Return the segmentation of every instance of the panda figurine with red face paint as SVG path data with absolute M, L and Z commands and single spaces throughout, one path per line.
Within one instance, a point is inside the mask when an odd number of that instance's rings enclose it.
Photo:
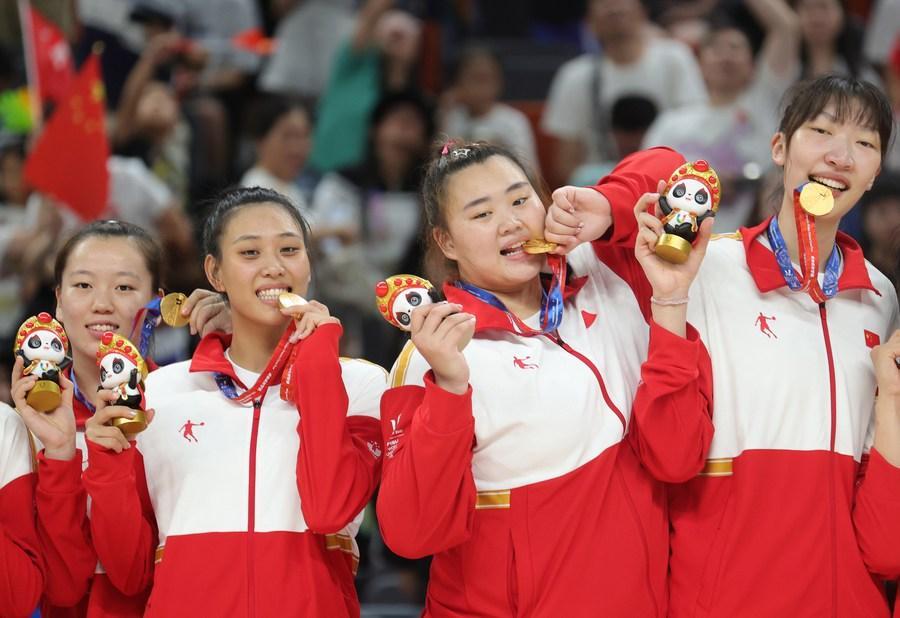
M 25 398 L 28 405 L 40 412 L 51 412 L 61 404 L 60 372 L 72 362 L 67 356 L 68 340 L 63 326 L 47 312 L 43 312 L 29 318 L 21 325 L 17 332 L 14 347 L 14 355 L 22 357 L 24 363 L 22 376 L 33 375 L 38 379 Z
M 413 310 L 419 307 L 436 302 L 433 285 L 426 279 L 412 275 L 404 274 L 398 274 L 387 278 L 376 285 L 376 304 L 382 317 L 393 325 L 407 332 L 411 330 L 411 317 Z
M 660 237 L 655 248 L 657 255 L 672 263 L 682 263 L 687 260 L 700 226 L 705 219 L 715 216 L 721 199 L 721 189 L 717 174 L 705 160 L 698 160 L 681 166 L 670 175 L 664 193 L 658 201 L 665 232 Z

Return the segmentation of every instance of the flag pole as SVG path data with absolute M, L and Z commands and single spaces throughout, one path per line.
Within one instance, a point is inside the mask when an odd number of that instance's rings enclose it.
M 38 133 L 42 126 L 43 106 L 37 73 L 35 47 L 32 37 L 33 29 L 29 0 L 17 0 L 18 10 L 23 41 L 23 45 L 28 86 L 30 108 L 32 119 L 32 133 Z

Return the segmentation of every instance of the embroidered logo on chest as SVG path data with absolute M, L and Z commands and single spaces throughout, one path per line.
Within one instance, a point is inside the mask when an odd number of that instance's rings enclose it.
M 590 328 L 593 324 L 597 318 L 597 314 L 589 312 L 585 310 L 581 310 L 581 314 L 586 328 Z
M 200 427 L 205 425 L 205 422 L 195 423 L 194 424 L 189 418 L 186 422 L 178 431 L 182 433 L 183 438 L 189 442 L 200 442 L 194 434 L 194 427 Z
M 754 325 L 759 327 L 760 332 L 770 338 L 778 339 L 778 338 L 772 329 L 769 323 L 771 321 L 775 321 L 776 319 L 775 315 L 770 316 L 766 316 L 761 312 L 760 312 L 754 324 Z
M 378 443 L 373 440 L 369 440 L 367 444 L 368 449 L 376 460 L 381 457 L 382 451 Z
M 527 362 L 531 359 L 531 355 L 520 358 L 514 355 L 513 355 L 513 364 L 514 366 L 524 370 L 527 369 L 536 369 L 540 367 L 537 364 L 529 362 Z

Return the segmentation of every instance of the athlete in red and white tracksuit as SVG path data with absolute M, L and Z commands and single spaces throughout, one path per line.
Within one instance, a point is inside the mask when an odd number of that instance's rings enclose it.
M 37 453 L 38 481 L 35 495 L 38 533 L 47 566 L 47 581 L 40 615 L 49 618 L 111 617 L 119 618 L 143 616 L 147 598 L 147 590 L 134 595 L 123 594 L 110 581 L 98 559 L 91 539 L 88 497 L 82 481 L 82 471 L 88 465 L 84 428 L 84 424 L 93 414 L 81 400 L 73 397 L 73 408 L 76 424 L 76 454 L 70 461 L 64 461 L 45 457 L 42 449 Z
M 6 404 L 0 403 L 0 617 L 30 616 L 37 605 L 44 586 L 44 566 L 36 533 L 33 504 L 35 479 L 33 469 L 32 452 L 27 429 L 15 411 Z
M 383 535 L 390 549 L 409 558 L 433 554 L 425 616 L 665 616 L 667 599 L 668 531 L 665 482 L 693 477 L 703 466 L 703 454 L 713 432 L 709 415 L 712 399 L 708 357 L 693 328 L 684 339 L 649 321 L 649 286 L 634 256 L 634 202 L 684 160 L 666 148 L 631 156 L 596 187 L 611 203 L 618 222 L 604 240 L 581 246 L 568 256 L 570 271 L 561 326 L 555 335 L 522 336 L 502 311 L 453 286 L 444 286 L 446 298 L 477 317 L 475 336 L 463 351 L 471 373 L 469 392 L 458 396 L 438 387 L 422 355 L 409 343 L 393 368 L 392 387 L 381 400 L 386 455 L 377 511 Z
M 839 233 L 836 240 L 844 261 L 837 295 L 818 306 L 807 294 L 788 289 L 766 238 L 766 223 L 713 240 L 691 291 L 688 318 L 709 348 L 716 388 L 715 431 L 703 473 L 687 483 L 671 488 L 672 545 L 669 612 L 673 616 L 816 616 L 865 617 L 889 615 L 879 575 L 895 577 L 900 573 L 900 472 L 871 447 L 876 386 L 869 348 L 887 339 L 898 325 L 897 299 L 891 282 L 864 260 L 861 250 L 849 237 Z
M 358 556 L 354 540 L 363 509 L 375 488 L 380 471 L 381 451 L 378 404 L 385 385 L 385 371 L 364 361 L 338 359 L 339 324 L 324 324 L 300 343 L 293 370 L 296 379 L 293 403 L 279 399 L 279 385 L 270 386 L 261 401 L 243 406 L 227 398 L 217 385 L 216 374 L 230 378 L 239 393 L 259 376 L 234 365 L 227 354 L 231 338 L 217 333 L 204 338 L 191 361 L 159 368 L 146 382 L 147 406 L 155 410 L 154 422 L 137 438 L 137 446 L 117 454 L 88 440 L 91 461 L 83 479 L 93 501 L 91 525 L 95 548 L 115 586 L 132 595 L 152 585 L 147 616 L 353 616 L 359 613 L 353 580 Z

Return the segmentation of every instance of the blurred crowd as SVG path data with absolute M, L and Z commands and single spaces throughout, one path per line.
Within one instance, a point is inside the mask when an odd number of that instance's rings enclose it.
M 208 198 L 232 185 L 271 187 L 290 197 L 311 223 L 314 255 L 314 295 L 343 321 L 345 352 L 389 367 L 403 343 L 403 335 L 379 318 L 372 289 L 378 280 L 398 272 L 421 273 L 423 215 L 419 192 L 423 164 L 433 148 L 451 138 L 499 141 L 539 170 L 551 188 L 566 183 L 593 184 L 627 154 L 654 145 L 670 145 L 690 159 L 709 159 L 724 183 L 716 231 L 725 232 L 760 221 L 770 213 L 781 178 L 771 162 L 770 145 L 783 92 L 798 79 L 836 71 L 875 82 L 889 94 L 900 120 L 900 0 L 455 0 L 33 0 L 33 4 L 64 33 L 77 66 L 103 42 L 101 61 L 107 108 L 109 196 L 104 217 L 128 220 L 154 233 L 166 249 L 166 289 L 186 292 L 204 286 L 197 236 Z M 16 129 L 0 112 L 0 349 L 10 350 L 14 331 L 24 317 L 55 306 L 51 264 L 57 248 L 82 222 L 51 197 L 34 191 L 23 178 L 23 167 L 35 134 Z M 845 223 L 847 232 L 861 242 L 870 261 L 896 282 L 900 249 L 900 144 L 894 143 L 878 181 Z M 426 565 L 399 560 L 384 549 L 370 524 L 359 581 L 362 603 L 419 603 L 423 597 Z M 0 93 L 24 86 L 27 74 L 16 2 L 0 3 Z M 160 364 L 186 357 L 193 344 L 185 331 L 161 329 L 154 356 Z M 7 401 L 11 354 L 0 355 L 0 398 Z M 254 46 L 235 42 L 247 32 L 262 33 Z

